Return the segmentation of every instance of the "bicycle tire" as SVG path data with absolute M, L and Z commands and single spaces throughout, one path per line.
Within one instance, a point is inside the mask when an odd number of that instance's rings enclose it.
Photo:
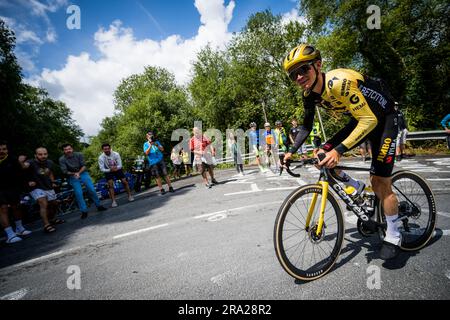
M 425 179 L 415 173 L 408 171 L 397 171 L 392 176 L 393 191 L 397 196 L 399 203 L 399 214 L 402 215 L 402 203 L 406 204 L 410 201 L 421 211 L 407 218 L 407 224 L 410 230 L 408 233 L 402 223 L 399 229 L 402 235 L 402 239 L 401 248 L 406 251 L 414 251 L 423 248 L 429 241 L 432 238 L 436 223 L 437 211 L 434 196 L 431 189 Z M 378 216 L 379 221 L 384 221 L 384 213 L 381 205 L 379 205 Z M 419 223 L 423 214 L 428 212 L 428 216 L 425 220 L 422 227 Z M 384 230 L 382 235 L 384 237 Z
M 331 270 L 340 254 L 345 231 L 343 215 L 342 211 L 334 194 L 328 192 L 325 216 L 324 234 L 319 241 L 312 239 L 314 227 L 309 230 L 297 226 L 288 220 L 288 216 L 292 207 L 295 207 L 298 212 L 306 221 L 305 216 L 299 208 L 299 204 L 306 212 L 308 207 L 305 203 L 301 204 L 299 200 L 307 201 L 306 198 L 315 193 L 319 195 L 311 223 L 312 226 L 316 224 L 319 212 L 320 202 L 322 195 L 322 186 L 318 185 L 309 185 L 300 187 L 292 192 L 284 201 L 279 210 L 275 221 L 274 232 L 274 244 L 276 255 L 283 269 L 290 275 L 298 280 L 309 281 L 317 279 L 325 275 Z M 309 268 L 302 267 L 297 265 L 300 258 L 304 261 L 304 257 L 309 252 L 305 250 L 308 242 L 312 244 L 312 255 L 314 255 L 315 245 L 328 242 L 327 237 L 330 241 L 334 237 L 336 242 L 332 245 L 328 244 L 331 249 L 329 255 L 322 249 L 325 257 L 322 261 L 316 262 Z M 293 255 L 289 256 L 287 251 L 295 246 L 286 247 L 290 245 L 287 240 L 295 235 L 295 233 L 289 236 L 284 238 L 284 233 L 292 230 L 284 229 L 285 222 L 298 227 L 298 233 L 302 231 L 305 235 L 302 240 L 297 246 L 297 250 L 303 241 L 306 241 L 296 261 L 292 261 Z M 336 220 L 334 224 L 330 219 L 329 213 L 331 207 Z M 336 231 L 327 231 L 335 224 Z M 301 223 L 303 222 L 296 217 Z

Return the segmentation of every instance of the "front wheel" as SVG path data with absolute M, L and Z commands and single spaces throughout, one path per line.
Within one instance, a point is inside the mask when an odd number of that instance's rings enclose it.
M 275 222 L 274 233 L 274 243 L 276 255 L 284 270 L 293 277 L 300 280 L 308 281 L 320 278 L 330 271 L 339 256 L 344 236 L 344 223 L 342 212 L 334 195 L 328 191 L 323 228 L 318 236 L 317 231 L 320 212 L 320 205 L 322 198 L 322 185 L 307 185 L 297 189 L 288 196 L 280 208 Z M 314 197 L 317 197 L 315 206 L 311 211 L 311 218 L 308 228 L 306 224 L 309 209 L 312 205 Z
M 423 178 L 413 172 L 407 171 L 400 171 L 393 174 L 392 179 L 392 189 L 398 198 L 399 206 L 399 217 L 404 219 L 398 222 L 399 228 L 402 238 L 401 249 L 408 251 L 412 251 L 417 250 L 425 246 L 431 238 L 436 224 L 436 209 L 435 200 L 431 189 Z M 380 220 L 384 220 L 384 216 L 382 206 L 379 206 Z

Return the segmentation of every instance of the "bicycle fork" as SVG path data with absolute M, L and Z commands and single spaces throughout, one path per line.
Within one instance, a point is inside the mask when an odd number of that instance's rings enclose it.
M 320 206 L 319 221 L 318 219 L 317 229 L 315 230 L 316 234 L 318 237 L 321 235 L 324 223 L 324 219 L 326 204 L 326 202 L 328 194 L 329 183 L 326 181 L 319 181 L 318 184 L 322 186 L 322 196 Z M 312 217 L 315 210 L 319 193 L 313 193 L 313 196 L 311 204 L 308 210 L 308 213 L 306 221 L 305 230 L 309 230 Z

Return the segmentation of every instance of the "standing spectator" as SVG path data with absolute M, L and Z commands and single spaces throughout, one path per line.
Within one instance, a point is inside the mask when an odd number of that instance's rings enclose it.
M 82 153 L 74 152 L 72 144 L 64 144 L 62 147 L 64 155 L 60 157 L 59 162 L 62 172 L 68 176 L 69 184 L 73 187 L 78 206 L 81 212 L 81 218 L 84 219 L 88 217 L 88 209 L 83 194 L 82 183 L 84 184 L 90 197 L 94 202 L 98 211 L 105 211 L 107 209 L 101 205 L 96 191 L 86 167 Z
M 153 132 L 149 131 L 146 135 L 147 140 L 144 144 L 143 148 L 144 152 L 147 156 L 149 161 L 150 168 L 152 175 L 156 177 L 157 184 L 162 195 L 164 195 L 166 192 L 162 185 L 162 181 L 161 177 L 164 177 L 166 182 L 169 187 L 169 192 L 175 192 L 172 186 L 167 172 L 167 168 L 165 163 L 163 159 L 163 154 L 164 148 L 156 138 Z
M 215 156 L 215 152 L 211 145 L 211 141 L 207 137 L 203 135 L 200 129 L 194 126 L 193 131 L 193 136 L 190 140 L 190 149 L 194 155 L 194 161 L 193 163 L 196 167 L 198 172 L 202 175 L 204 184 L 206 188 L 211 188 L 212 185 L 208 182 L 206 171 L 208 171 L 210 175 L 212 184 L 216 184 L 219 183 L 215 180 L 214 176 L 212 160 L 212 156 Z
M 1 225 L 5 232 L 7 237 L 6 243 L 10 244 L 18 242 L 22 240 L 21 236 L 25 236 L 31 234 L 31 232 L 25 229 L 22 224 L 22 214 L 19 209 L 18 206 L 20 202 L 20 194 L 23 188 L 24 181 L 23 178 L 23 170 L 19 161 L 26 161 L 24 156 L 19 157 L 19 160 L 9 155 L 7 143 L 1 140 L 0 145 L 0 219 Z M 15 219 L 15 233 L 9 221 L 9 207 L 11 208 Z
M 98 161 L 99 166 L 100 170 L 104 173 L 109 186 L 109 192 L 112 202 L 111 207 L 117 207 L 118 205 L 115 197 L 114 182 L 117 178 L 122 182 L 128 195 L 128 201 L 130 202 L 134 201 L 129 185 L 122 168 L 122 161 L 119 153 L 112 151 L 110 144 L 106 143 L 102 145 L 103 153 L 99 156 Z
M 253 123 L 250 123 L 250 130 L 248 134 L 249 138 L 250 152 L 255 152 L 256 162 L 261 172 L 265 171 L 261 164 L 261 158 L 260 160 L 261 153 L 259 149 L 259 133 L 257 130 L 257 126 L 255 122 L 251 122 Z
M 181 178 L 181 170 L 182 160 L 179 147 L 176 146 L 172 149 L 171 154 L 171 160 L 173 164 L 174 167 L 173 176 L 174 179 Z
M 394 107 L 397 112 L 398 116 L 398 134 L 397 138 L 396 155 L 396 161 L 400 161 L 407 156 L 404 151 L 405 151 L 406 145 L 406 138 L 408 133 L 407 124 L 405 117 L 403 113 L 399 108 L 399 106 L 397 102 L 395 102 Z
M 443 127 L 447 134 L 447 141 L 448 149 L 450 149 L 450 124 L 449 126 L 450 120 L 450 114 L 448 114 L 442 119 L 441 123 L 442 127 Z
M 291 123 L 293 125 L 292 126 L 289 132 L 289 141 L 292 146 L 295 142 L 296 137 L 299 131 L 298 125 L 298 121 L 295 119 L 293 119 Z M 298 153 L 303 159 L 307 158 L 307 150 L 306 143 L 303 143 L 301 147 L 299 148 Z
M 48 153 L 46 148 L 41 147 L 36 149 L 35 154 L 35 159 L 31 159 L 23 163 L 23 168 L 29 168 L 27 183 L 31 190 L 30 194 L 39 205 L 40 209 L 40 215 L 44 223 L 44 233 L 51 233 L 56 232 L 55 225 L 66 222 L 61 219 L 55 218 L 57 209 L 56 195 L 54 189 L 56 187 L 54 173 L 53 174 L 54 164 L 51 160 L 48 160 Z
M 288 142 L 288 137 L 284 128 L 281 121 L 279 120 L 275 122 L 276 127 L 274 130 L 276 139 L 276 143 L 282 151 L 283 152 L 287 152 Z
M 233 138 L 233 142 L 231 146 L 231 150 L 233 155 L 235 165 L 238 173 L 239 174 L 244 177 L 243 162 L 240 147 L 237 142 L 237 136 L 234 136 Z
M 185 167 L 186 176 L 188 177 L 192 176 L 191 171 L 192 173 L 192 164 L 191 160 L 190 153 L 185 150 L 183 149 L 185 148 L 181 148 L 181 151 L 180 151 L 182 158 L 183 163 Z
M 364 162 L 370 160 L 371 160 L 372 155 L 372 151 L 370 143 L 368 140 L 366 140 L 359 145 L 359 150 L 361 155 Z

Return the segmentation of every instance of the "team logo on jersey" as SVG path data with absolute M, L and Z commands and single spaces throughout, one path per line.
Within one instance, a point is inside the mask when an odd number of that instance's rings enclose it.
M 338 80 L 340 80 L 336 77 L 333 77 L 332 79 L 328 81 L 328 85 L 327 83 L 329 89 L 332 89 L 333 85 L 333 81 Z
M 354 94 L 350 97 L 349 101 L 353 104 L 358 104 L 360 101 L 359 97 L 355 94 Z

